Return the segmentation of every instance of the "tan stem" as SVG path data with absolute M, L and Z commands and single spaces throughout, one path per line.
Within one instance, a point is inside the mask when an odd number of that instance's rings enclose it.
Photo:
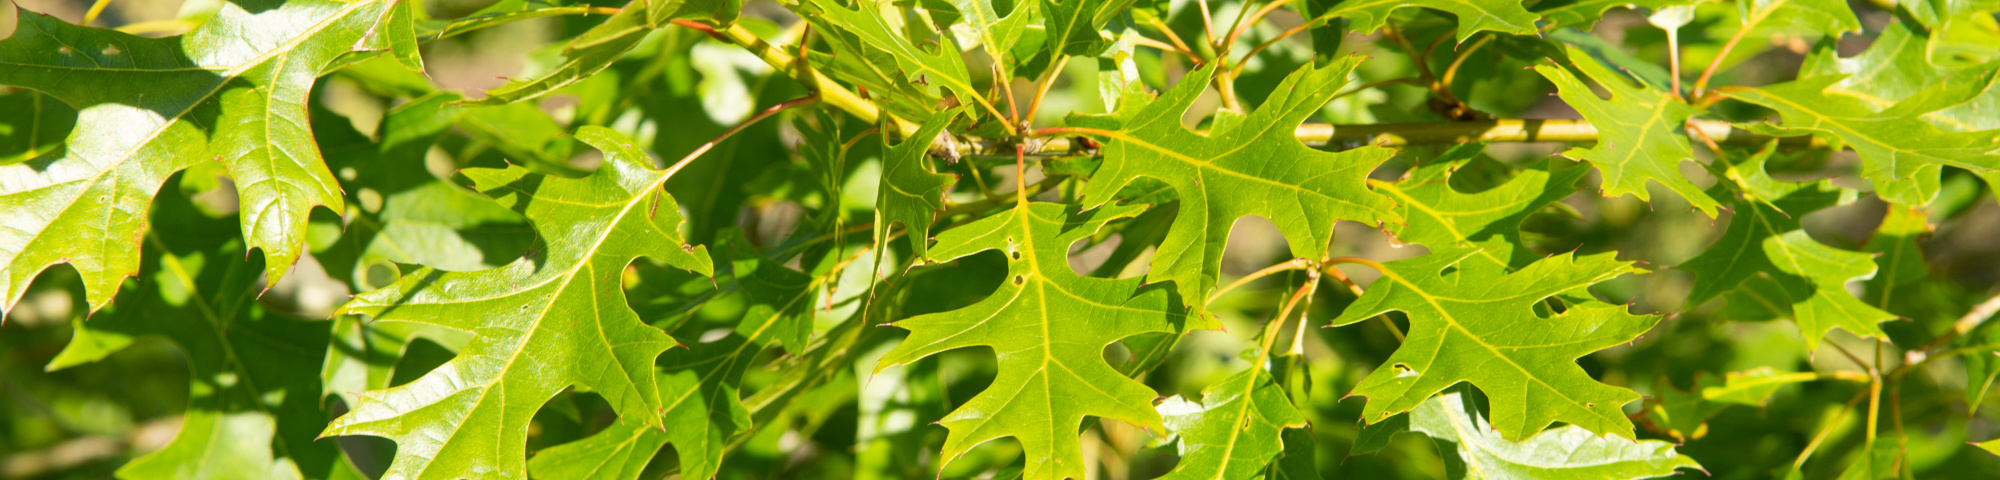
M 1720 67 L 1731 51 L 1744 37 L 1752 29 L 1752 25 L 1743 25 L 1724 45 L 1694 84 L 1691 96 L 1695 98 L 1703 98 L 1709 81 L 1712 76 Z
M 848 113 L 867 123 L 879 123 L 884 113 L 878 106 L 847 89 L 782 49 L 765 42 L 740 24 L 734 24 L 724 29 L 705 28 L 718 38 L 742 47 L 758 57 L 774 68 L 785 73 L 815 92 L 820 102 Z M 890 114 L 890 122 L 904 135 L 914 134 L 919 126 Z M 702 29 L 707 26 L 692 26 L 681 21 L 674 23 L 693 28 Z
M 1490 121 L 1370 124 L 1364 125 L 1302 124 L 1294 130 L 1294 137 L 1309 146 L 1352 146 L 1377 145 L 1390 147 L 1412 145 L 1462 144 L 1476 141 L 1509 143 L 1528 142 L 1595 142 L 1599 133 L 1591 123 L 1581 120 L 1500 119 Z M 1766 141 L 1768 137 L 1745 134 L 1732 135 L 1731 126 L 1728 122 L 1708 120 L 1693 120 L 1687 124 L 1696 132 L 1722 143 L 1751 143 Z M 1055 152 L 1069 149 L 1072 144 L 1063 135 L 1102 135 L 1106 132 L 1074 128 L 1045 128 L 1029 133 L 1030 137 L 1050 137 L 1043 142 L 1041 152 Z

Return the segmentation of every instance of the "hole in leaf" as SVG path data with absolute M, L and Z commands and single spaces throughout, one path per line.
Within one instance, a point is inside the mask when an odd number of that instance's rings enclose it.
M 579 152 L 565 162 L 570 166 L 586 172 L 593 171 L 604 161 L 604 156 L 602 152 L 592 149 Z
M 368 262 L 364 268 L 363 277 L 364 287 L 371 289 L 390 285 L 400 278 L 402 272 L 392 263 L 385 260 L 379 260 Z
M 712 343 L 728 337 L 733 331 L 733 329 L 727 328 L 717 328 L 702 332 L 698 338 L 698 342 L 703 344 Z
M 1122 236 L 1114 234 L 1095 244 L 1089 243 L 1089 239 L 1081 239 L 1071 244 L 1068 248 L 1068 262 L 1071 270 L 1079 275 L 1088 276 L 1109 261 L 1122 241 Z
M 600 431 L 617 421 L 618 417 L 609 403 L 596 393 L 567 390 L 552 398 L 535 412 L 529 432 L 527 448 L 531 452 L 582 439 Z
M 1131 348 L 1122 342 L 1112 342 L 1104 348 L 1102 355 L 1103 359 L 1108 363 L 1112 365 L 1123 365 L 1133 359 L 1135 354 Z
M 957 309 L 980 301 L 991 295 L 1011 281 L 1006 255 L 1000 251 L 988 250 L 941 264 L 934 268 L 918 269 L 906 283 L 906 294 L 910 301 L 905 308 L 905 313 L 911 316 Z
M 799 204 L 786 199 L 773 202 L 762 202 L 755 204 L 746 204 L 739 209 L 736 224 L 753 245 L 767 248 L 780 243 L 796 231 L 800 223 L 806 216 L 806 210 Z
M 18 22 L 18 10 L 14 8 L 5 8 L 0 10 L 0 41 L 9 38 L 16 31 Z M 10 2 L 9 7 L 13 6 Z
M 1858 250 L 1881 223 L 1890 206 L 1875 196 L 1864 196 L 1848 205 L 1836 205 L 1809 212 L 1799 219 L 1800 226 L 1812 240 L 1840 249 Z
M 1447 180 L 1448 186 L 1454 191 L 1465 194 L 1477 194 L 1490 190 L 1503 184 L 1518 173 L 1512 167 L 1485 154 L 1481 153 L 1464 162 L 1451 173 Z
M 1222 272 L 1232 278 L 1248 274 L 1289 258 L 1289 244 L 1273 221 L 1259 215 L 1250 215 L 1235 220 L 1227 237 L 1221 261 Z M 1292 219 L 1302 227 L 1306 224 L 1304 219 Z

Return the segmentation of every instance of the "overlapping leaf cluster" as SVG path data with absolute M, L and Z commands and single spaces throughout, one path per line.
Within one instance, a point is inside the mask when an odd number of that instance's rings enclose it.
M 1604 479 L 1688 475 L 1902 478 L 1999 470 L 1983 410 L 2000 365 L 1991 227 L 2000 165 L 2000 2 L 1920 1 L 1862 7 L 1824 0 L 1677 1 L 1319 0 L 1265 2 L 741 0 L 499 1 L 473 7 L 403 0 L 234 0 L 191 6 L 178 19 L 101 29 L 20 7 L 0 51 L 0 310 L 32 319 L 0 325 L 0 390 L 25 400 L 0 412 L 8 468 L 127 478 L 1092 478 L 1319 478 L 1323 476 Z M 172 439 L 143 445 L 138 430 L 87 378 L 157 350 L 187 366 L 182 376 L 115 379 L 187 399 L 163 414 Z M 466 89 L 463 49 L 532 39 L 519 77 Z M 53 459 L 61 441 L 112 442 L 121 450 L 67 465 Z M 1435 447 L 1395 440 L 1404 431 L 1428 435 Z

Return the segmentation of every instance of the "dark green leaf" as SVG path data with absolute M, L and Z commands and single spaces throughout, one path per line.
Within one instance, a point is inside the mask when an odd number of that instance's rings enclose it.
M 230 220 L 209 218 L 178 194 L 168 193 L 156 203 L 155 219 L 159 226 L 146 235 L 140 281 L 121 290 L 115 307 L 76 324 L 75 337 L 46 367 L 54 371 L 101 360 L 147 337 L 163 337 L 179 347 L 191 367 L 189 406 L 173 442 L 118 469 L 118 477 L 132 479 L 297 478 L 319 479 L 356 476 L 333 442 L 317 442 L 315 436 L 329 414 L 320 407 L 320 382 L 315 374 L 328 346 L 328 322 L 303 321 L 267 310 L 255 299 L 261 259 L 247 256 L 241 241 L 229 234 Z
M 1818 242 L 1801 229 L 1798 218 L 1838 201 L 1838 190 L 1826 182 L 1795 183 L 1773 180 L 1763 168 L 1775 149 L 1775 141 L 1756 154 L 1727 168 L 1726 178 L 1743 189 L 1726 232 L 1710 249 L 1678 266 L 1697 275 L 1686 304 L 1691 308 L 1722 296 L 1730 304 L 1721 315 L 1726 319 L 1761 320 L 1775 318 L 1792 318 L 1805 336 L 1808 349 L 1815 349 L 1828 331 L 1837 327 L 1860 336 L 1885 337 L 1877 323 L 1896 317 L 1850 295 L 1844 286 L 1850 281 L 1875 274 L 1876 268 L 1869 254 L 1836 249 Z
M 1674 388 L 1663 379 L 1655 390 L 1658 397 L 1647 399 L 1643 416 L 1649 428 L 1683 441 L 1704 437 L 1706 430 L 1706 421 L 1722 410 L 1732 405 L 1745 405 L 1762 407 L 1777 389 L 1786 385 L 1817 380 L 1819 375 L 1809 372 L 1800 373 L 1778 372 L 1768 366 L 1739 372 L 1729 372 L 1721 381 L 1704 371 L 1696 374 L 1694 388 L 1685 392 Z
M 58 147 L 76 123 L 77 112 L 53 97 L 35 91 L 22 91 L 0 96 L 0 111 L 15 113 L 0 117 L 0 165 L 17 163 L 37 157 Z
M 944 208 L 944 196 L 956 179 L 953 175 L 935 173 L 930 166 L 929 152 L 933 143 L 958 115 L 959 111 L 955 109 L 938 114 L 926 121 L 914 135 L 893 146 L 888 145 L 885 137 L 883 166 L 876 204 L 876 218 L 874 229 L 877 249 L 886 246 L 892 224 L 901 224 L 906 231 L 913 258 L 925 259 L 930 235 L 930 225 L 938 212 Z
M 438 138 L 454 125 L 465 110 L 446 105 L 458 99 L 458 95 L 438 94 L 418 98 L 386 114 L 377 129 L 383 136 L 380 142 L 369 142 L 350 129 L 343 129 L 346 119 L 327 114 L 330 124 L 315 124 L 329 167 L 348 177 L 346 193 L 350 206 L 338 243 L 316 246 L 313 254 L 330 275 L 364 291 L 386 286 L 401 275 L 396 264 L 419 264 L 452 271 L 472 271 L 506 264 L 527 247 L 533 233 L 517 214 L 483 197 L 435 177 L 425 166 L 426 156 Z

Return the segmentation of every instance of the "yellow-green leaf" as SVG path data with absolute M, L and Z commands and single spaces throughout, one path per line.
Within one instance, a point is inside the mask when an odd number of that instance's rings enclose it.
M 1602 193 L 1607 196 L 1632 195 L 1642 200 L 1650 200 L 1646 182 L 1655 182 L 1678 194 L 1710 217 L 1717 215 L 1718 204 L 1680 173 L 1680 163 L 1693 160 L 1690 140 L 1683 129 L 1688 118 L 1701 112 L 1673 94 L 1611 70 L 1580 50 L 1570 46 L 1568 56 L 1584 74 L 1611 93 L 1612 99 L 1604 100 L 1567 70 L 1555 65 L 1539 65 L 1534 68 L 1557 85 L 1561 98 L 1594 125 L 1600 135 L 1597 144 L 1589 149 L 1573 148 L 1562 153 L 1567 157 L 1588 161 L 1603 174 Z
M 1542 432 L 1524 440 L 1511 441 L 1492 428 L 1468 395 L 1451 391 L 1426 402 L 1410 413 L 1409 430 L 1430 435 L 1443 449 L 1454 445 L 1458 462 L 1447 462 L 1447 476 L 1451 478 L 1492 479 L 1607 480 L 1652 478 L 1675 474 L 1678 469 L 1702 469 L 1696 461 L 1677 452 L 1672 444 L 1655 440 L 1634 440 L 1612 436 L 1600 436 L 1573 425 Z
M 1295 128 L 1337 94 L 1362 58 L 1350 56 L 1323 67 L 1306 66 L 1288 76 L 1261 107 L 1232 127 L 1220 124 L 1205 135 L 1186 129 L 1179 120 L 1216 72 L 1213 66 L 1192 71 L 1171 90 L 1149 103 L 1128 98 L 1120 111 L 1138 112 L 1116 132 L 1104 132 L 1103 162 L 1084 189 L 1083 208 L 1097 208 L 1118 200 L 1117 193 L 1143 176 L 1168 184 L 1179 197 L 1179 212 L 1151 262 L 1150 281 L 1173 281 L 1185 301 L 1201 312 L 1220 272 L 1221 257 L 1230 228 L 1243 216 L 1258 215 L 1276 224 L 1295 257 L 1313 259 L 1325 256 L 1336 220 L 1349 220 L 1375 225 L 1401 222 L 1390 199 L 1368 189 L 1364 183 L 1369 172 L 1394 154 L 1388 149 L 1371 145 L 1337 153 L 1311 149 L 1292 136 Z
M 388 287 L 356 296 L 339 313 L 369 315 L 377 321 L 421 323 L 474 333 L 473 339 L 452 360 L 409 384 L 362 394 L 352 410 L 327 427 L 324 435 L 373 435 L 397 441 L 398 451 L 387 475 L 403 478 L 519 478 L 525 476 L 525 444 L 530 419 L 546 400 L 574 384 L 601 394 L 625 422 L 659 426 L 663 407 L 654 359 L 676 343 L 665 332 L 642 323 L 626 304 L 621 273 L 634 258 L 644 256 L 712 276 L 707 248 L 684 245 L 678 229 L 683 220 L 674 201 L 660 188 L 666 177 L 632 141 L 601 127 L 585 127 L 576 137 L 605 152 L 605 160 L 591 176 L 573 179 L 534 174 L 521 167 L 462 170 L 480 192 L 523 214 L 540 236 L 524 257 L 498 269 L 469 272 L 419 270 Z
M 1098 231 L 1107 222 L 1137 214 L 1144 207 L 1108 205 L 1083 215 L 1059 204 L 1023 202 L 1010 210 L 945 231 L 931 251 L 933 260 L 947 261 L 994 249 L 1008 256 L 1008 274 L 997 290 L 980 302 L 961 309 L 903 319 L 892 324 L 910 331 L 910 335 L 882 359 L 876 369 L 905 364 L 948 350 L 972 347 L 991 348 L 998 356 L 998 377 L 981 393 L 938 422 L 950 430 L 940 457 L 953 460 L 978 444 L 1003 437 L 1015 437 L 1027 455 L 1024 477 L 1031 480 L 1083 478 L 1087 469 L 1077 433 L 1086 415 L 1121 420 L 1158 431 L 1164 427 L 1152 403 L 1157 394 L 1145 385 L 1123 375 L 1104 359 L 1104 347 L 1129 336 L 1160 332 L 1181 332 L 1185 311 L 1169 289 L 1145 285 L 1137 278 L 1112 280 L 1079 276 L 1070 269 L 1067 246 Z
M 1403 311 L 1411 320 L 1407 339 L 1387 361 L 1357 385 L 1351 394 L 1368 398 L 1362 418 L 1372 424 L 1415 408 L 1434 395 L 1460 382 L 1470 383 L 1490 397 L 1496 429 L 1509 440 L 1526 439 L 1555 421 L 1565 422 L 1601 435 L 1632 436 L 1632 426 L 1621 407 L 1640 397 L 1632 390 L 1596 382 L 1575 361 L 1579 357 L 1632 340 L 1653 326 L 1660 317 L 1629 314 L 1625 307 L 1592 301 L 1573 303 L 1564 312 L 1543 317 L 1536 314 L 1536 305 L 1556 294 L 1573 292 L 1637 269 L 1607 253 L 1579 257 L 1567 254 L 1548 257 L 1513 272 L 1489 264 L 1464 261 L 1478 253 L 1471 248 L 1443 248 L 1424 256 L 1380 264 L 1381 278 L 1331 323 L 1336 326 L 1353 324 L 1390 311 Z
M 1536 23 L 1539 17 L 1525 9 L 1523 2 L 1511 0 L 1345 0 L 1328 10 L 1322 17 L 1346 17 L 1353 21 L 1351 27 L 1357 32 L 1365 34 L 1374 32 L 1387 24 L 1394 10 L 1407 7 L 1421 7 L 1448 12 L 1458 17 L 1457 40 L 1461 43 L 1475 33 L 1482 31 L 1491 31 L 1519 35 L 1533 35 L 1537 30 Z
M 1575 162 L 1552 159 L 1517 173 L 1503 184 L 1474 193 L 1464 193 L 1450 185 L 1451 176 L 1469 161 L 1493 161 L 1481 153 L 1486 144 L 1475 143 L 1452 148 L 1432 159 L 1418 161 L 1418 166 L 1403 180 L 1395 183 L 1371 182 L 1372 187 L 1398 201 L 1397 213 L 1406 219 L 1406 224 L 1388 226 L 1388 231 L 1404 242 L 1435 248 L 1478 247 L 1474 260 L 1507 269 L 1523 267 L 1541 258 L 1525 246 L 1520 226 L 1528 216 L 1574 193 L 1576 182 L 1588 175 L 1588 169 Z
M 223 4 L 213 18 L 187 34 L 165 38 L 146 38 L 109 30 L 76 26 L 31 11 L 17 10 L 18 24 L 11 37 L 0 40 L 0 83 L 39 90 L 77 108 L 77 124 L 64 147 L 0 170 L 0 248 L 0 311 L 11 310 L 35 275 L 53 264 L 68 263 L 81 273 L 92 310 L 105 307 L 125 277 L 138 274 L 148 208 L 168 176 L 201 162 L 219 161 L 233 178 L 242 214 L 239 226 L 248 248 L 262 250 L 269 282 L 278 282 L 302 254 L 308 214 L 314 206 L 345 210 L 339 186 L 321 159 L 307 122 L 305 104 L 316 78 L 342 53 L 388 48 L 386 35 L 376 34 L 390 4 L 380 1 L 297 0 L 278 6 L 261 5 L 253 11 L 235 3 Z
M 1167 428 L 1179 436 L 1179 462 L 1163 479 L 1248 479 L 1259 474 L 1286 449 L 1281 437 L 1284 429 L 1305 427 L 1307 420 L 1263 366 L 1253 366 L 1204 389 L 1200 404 L 1178 396 L 1167 399 L 1158 407 Z

